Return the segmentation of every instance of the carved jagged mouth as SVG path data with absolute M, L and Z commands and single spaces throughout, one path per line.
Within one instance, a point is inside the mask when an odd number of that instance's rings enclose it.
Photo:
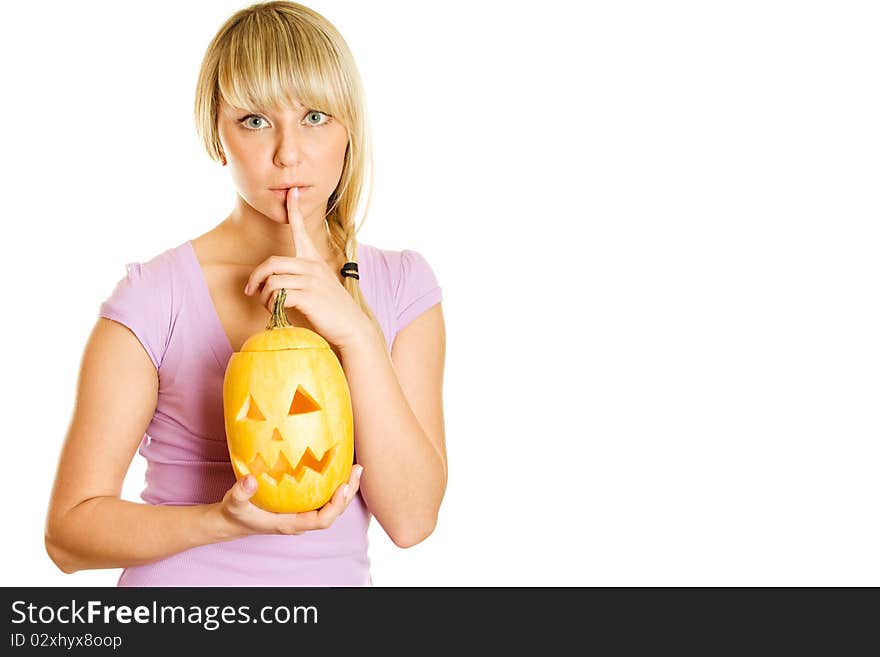
M 280 451 L 274 464 L 270 468 L 260 454 L 257 455 L 248 465 L 249 472 L 257 477 L 264 473 L 268 474 L 275 482 L 280 482 L 285 474 L 293 477 L 299 482 L 305 473 L 306 469 L 310 469 L 322 475 L 336 450 L 335 446 L 327 450 L 319 460 L 308 446 L 296 466 L 292 466 L 284 452 Z

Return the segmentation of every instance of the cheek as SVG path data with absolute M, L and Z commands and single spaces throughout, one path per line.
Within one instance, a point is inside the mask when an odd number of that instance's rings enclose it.
M 344 162 L 345 156 L 349 141 L 348 132 L 343 126 L 337 125 L 335 132 L 327 138 L 327 159 L 333 162 L 337 166 L 341 166 Z
M 344 164 L 346 153 L 349 147 L 349 140 L 347 131 L 344 131 L 340 137 L 337 147 L 336 151 L 337 155 L 337 159 L 340 163 L 340 165 Z
M 265 148 L 265 145 L 261 145 L 259 140 L 244 134 L 239 128 L 229 126 L 220 131 L 220 140 L 228 160 L 232 165 L 233 163 L 239 168 L 248 168 L 249 163 L 258 161 L 260 148 Z
M 218 137 L 222 148 L 227 157 L 227 160 L 236 153 L 238 146 L 236 135 L 232 127 L 226 123 L 220 123 L 218 126 Z
M 340 180 L 342 172 L 344 169 L 347 146 L 347 141 L 336 145 L 325 154 L 323 165 L 323 170 L 327 173 L 329 188 L 328 193 L 334 189 Z

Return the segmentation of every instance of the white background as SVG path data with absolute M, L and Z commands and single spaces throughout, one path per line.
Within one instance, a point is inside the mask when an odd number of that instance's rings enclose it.
M 309 2 L 339 29 L 351 47 L 366 86 L 377 154 L 375 201 L 358 239 L 384 249 L 418 249 L 431 263 L 443 289 L 448 338 L 444 395 L 450 476 L 439 524 L 430 539 L 406 551 L 395 547 L 373 520 L 370 553 L 375 585 L 880 585 L 878 375 L 878 175 L 880 171 L 880 22 L 874 2 L 473 2 Z M 50 2 L 9 4 L 0 27 L 2 79 L 3 290 L 3 460 L 4 534 L 0 575 L 3 585 L 115 585 L 119 569 L 62 574 L 43 551 L 43 523 L 56 463 L 72 412 L 80 358 L 101 304 L 132 261 L 144 261 L 218 224 L 232 208 L 235 192 L 227 171 L 209 160 L 197 141 L 192 115 L 195 81 L 205 48 L 220 24 L 244 3 L 206 0 L 181 2 Z M 135 456 L 123 495 L 137 501 L 143 482 L 144 459 Z

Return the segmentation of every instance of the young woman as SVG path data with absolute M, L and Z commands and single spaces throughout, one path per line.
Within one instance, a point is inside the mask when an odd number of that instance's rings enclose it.
M 47 516 L 46 548 L 55 565 L 68 574 L 82 569 L 123 568 L 119 586 L 245 585 L 250 586 L 355 586 L 371 584 L 367 535 L 371 515 L 400 548 L 415 545 L 433 533 L 447 478 L 442 399 L 445 335 L 440 288 L 430 266 L 418 252 L 384 250 L 356 242 L 354 216 L 372 162 L 360 76 L 346 43 L 330 22 L 312 10 L 291 2 L 270 2 L 249 6 L 230 17 L 209 44 L 198 79 L 195 104 L 197 130 L 211 158 L 229 168 L 238 195 L 231 215 L 209 231 L 141 263 L 132 263 L 102 308 L 83 355 L 74 413 L 62 451 Z M 224 425 L 222 386 L 226 364 L 247 338 L 265 329 L 276 295 L 284 288 L 289 322 L 316 331 L 328 341 L 342 364 L 351 393 L 356 457 L 351 477 L 319 511 L 281 515 L 260 509 L 249 501 L 256 487 L 252 475 L 237 482 L 229 458 Z M 120 499 L 122 484 L 136 449 L 148 462 L 141 504 Z

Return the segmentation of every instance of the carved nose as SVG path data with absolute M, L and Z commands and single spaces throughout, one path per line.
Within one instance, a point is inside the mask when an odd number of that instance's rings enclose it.
M 275 428 L 271 439 L 273 441 L 282 441 L 284 440 L 282 436 L 277 428 Z

